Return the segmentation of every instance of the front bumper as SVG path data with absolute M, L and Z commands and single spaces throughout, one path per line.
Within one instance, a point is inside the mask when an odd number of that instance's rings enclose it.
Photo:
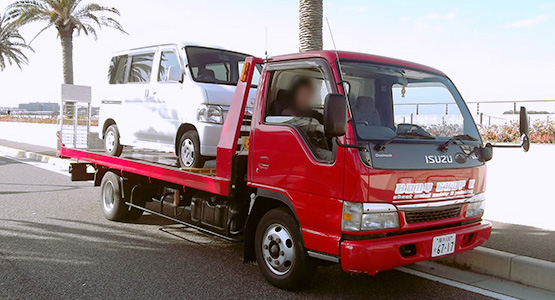
M 340 259 L 343 270 L 347 272 L 364 273 L 372 275 L 378 272 L 421 261 L 432 259 L 431 253 L 433 237 L 448 234 L 456 233 L 456 238 L 455 253 L 463 252 L 472 249 L 485 243 L 491 235 L 492 224 L 484 220 L 479 223 L 471 224 L 450 228 L 422 232 L 368 240 L 360 240 L 356 241 L 348 240 L 341 242 L 340 251 Z M 414 244 L 416 250 L 414 254 L 407 256 L 401 255 L 401 246 Z

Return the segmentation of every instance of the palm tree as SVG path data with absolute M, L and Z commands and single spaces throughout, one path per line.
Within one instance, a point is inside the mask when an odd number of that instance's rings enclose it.
M 69 84 L 73 84 L 73 35 L 76 30 L 78 36 L 82 31 L 86 36 L 90 34 L 97 38 L 96 27 L 100 28 L 103 26 L 117 29 L 121 32 L 126 33 L 119 22 L 113 18 L 104 14 L 119 16 L 120 14 L 118 10 L 114 8 L 101 6 L 93 3 L 89 4 L 81 4 L 82 0 L 19 0 L 8 7 L 8 13 L 9 17 L 15 19 L 16 24 L 21 25 L 37 21 L 43 21 L 47 22 L 46 26 L 37 34 L 37 36 L 50 27 L 55 27 L 61 40 L 63 60 L 63 71 L 64 83 Z
M 27 49 L 32 51 L 31 47 L 26 44 L 22 36 L 19 34 L 17 26 L 15 24 L 7 22 L 6 17 L 1 15 L 0 16 L 0 71 L 4 70 L 8 64 L 12 65 L 13 64 L 17 65 L 21 69 L 22 65 L 27 63 L 28 59 L 22 50 Z
M 300 6 L 299 10 L 300 14 L 299 23 L 299 43 L 301 52 L 310 51 L 322 50 L 323 45 L 322 36 L 323 10 L 323 0 L 300 0 Z

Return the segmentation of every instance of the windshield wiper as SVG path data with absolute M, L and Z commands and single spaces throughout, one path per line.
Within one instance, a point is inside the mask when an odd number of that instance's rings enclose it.
M 381 151 L 385 150 L 385 146 L 400 137 L 409 137 L 425 139 L 435 139 L 435 137 L 415 132 L 403 132 L 399 133 L 395 136 L 381 143 L 376 144 L 374 148 L 377 151 Z
M 461 134 L 463 135 L 458 135 L 454 136 L 451 138 L 446 142 L 445 143 L 438 146 L 438 151 L 442 152 L 446 152 L 449 146 L 457 141 L 479 141 L 476 138 L 467 134 Z

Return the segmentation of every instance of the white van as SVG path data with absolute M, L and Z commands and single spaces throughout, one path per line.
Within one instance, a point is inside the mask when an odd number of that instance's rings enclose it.
M 109 84 L 102 90 L 99 123 L 102 129 L 99 134 L 103 140 L 106 153 L 117 157 L 122 153 L 123 145 L 176 153 L 180 167 L 202 167 L 206 159 L 215 156 L 223 124 L 245 59 L 248 55 L 214 47 L 208 47 L 187 43 L 158 45 L 128 50 L 115 53 L 110 62 L 108 77 Z M 254 99 L 255 85 L 251 91 L 249 105 L 251 109 Z M 252 82 L 259 82 L 257 77 Z

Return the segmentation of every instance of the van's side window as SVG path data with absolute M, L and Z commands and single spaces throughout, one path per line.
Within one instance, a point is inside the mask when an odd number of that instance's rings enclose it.
M 110 63 L 109 70 L 108 74 L 109 84 L 123 84 L 125 79 L 125 75 L 127 64 L 128 56 L 126 55 L 122 55 L 120 56 L 116 56 L 112 58 Z
M 317 69 L 305 68 L 307 69 L 296 69 L 273 71 L 266 109 L 265 124 L 271 124 L 291 126 L 297 129 L 297 130 L 306 141 L 315 158 L 321 161 L 329 162 L 333 161 L 333 146 L 330 139 L 325 136 L 323 125 L 323 106 L 326 95 L 331 92 L 329 89 L 329 85 L 322 72 Z
M 150 76 L 152 71 L 152 67 L 154 55 L 154 53 L 147 53 L 141 54 L 133 55 L 131 59 L 131 65 L 128 82 L 145 83 L 150 81 Z
M 175 67 L 180 69 L 180 66 L 178 58 L 176 54 L 172 51 L 163 51 L 161 54 L 160 67 L 159 65 L 158 80 L 159 82 L 163 82 L 168 81 L 169 68 L 171 67 Z

